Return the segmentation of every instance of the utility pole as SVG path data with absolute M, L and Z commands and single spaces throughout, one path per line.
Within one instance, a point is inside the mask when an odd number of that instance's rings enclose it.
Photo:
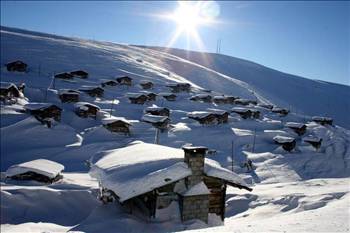
M 114 98 L 112 101 L 110 112 L 110 118 L 112 115 L 112 113 L 114 105 Z
M 234 158 L 234 140 L 232 140 L 231 148 L 232 150 L 231 165 L 232 170 L 233 172 Z
M 256 152 L 255 151 L 255 147 L 256 135 L 256 126 L 254 129 L 253 145 L 252 146 L 252 153 Z
M 220 54 L 221 50 L 221 39 L 220 37 L 217 41 L 216 52 L 218 54 Z
M 154 143 L 157 144 L 159 144 L 159 141 L 160 129 L 156 128 L 155 141 Z

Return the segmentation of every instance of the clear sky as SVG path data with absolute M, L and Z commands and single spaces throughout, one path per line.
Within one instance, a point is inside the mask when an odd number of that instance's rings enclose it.
M 198 47 L 196 43 L 191 40 L 190 49 L 215 52 L 217 40 L 221 38 L 221 53 L 249 60 L 288 73 L 294 74 L 313 79 L 317 79 L 350 85 L 350 2 L 343 1 L 339 2 L 334 1 L 288 2 L 284 1 L 256 2 L 251 1 L 241 2 L 218 1 L 219 13 L 216 19 L 219 23 L 199 27 L 198 31 L 205 47 Z M 172 12 L 178 7 L 178 3 L 173 1 L 155 2 L 118 1 L 114 2 L 54 1 L 1 1 L 1 25 L 57 34 L 62 35 L 140 45 L 166 46 L 174 34 L 177 23 L 152 15 Z M 187 49 L 186 37 L 181 35 L 172 47 Z

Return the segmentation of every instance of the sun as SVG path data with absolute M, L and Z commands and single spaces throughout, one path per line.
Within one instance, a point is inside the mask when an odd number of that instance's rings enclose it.
M 177 1 L 178 5 L 176 9 L 172 12 L 165 14 L 161 15 L 164 19 L 170 20 L 176 23 L 176 29 L 172 37 L 167 46 L 167 47 L 171 47 L 179 37 L 183 35 L 186 37 L 187 45 L 187 49 L 189 49 L 190 41 L 194 41 L 199 47 L 203 47 L 203 44 L 198 32 L 200 27 L 212 25 L 216 22 L 215 19 L 219 14 L 219 7 L 217 3 L 213 1 L 198 1 L 194 2 L 188 1 Z
M 179 29 L 184 30 L 187 32 L 192 32 L 197 29 L 197 26 L 204 22 L 204 20 L 200 15 L 200 5 L 198 4 L 195 5 L 181 2 L 179 2 L 179 5 L 171 17 L 176 23 L 178 28 Z

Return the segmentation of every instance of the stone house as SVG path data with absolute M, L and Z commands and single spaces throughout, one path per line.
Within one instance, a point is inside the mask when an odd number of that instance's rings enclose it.
M 124 76 L 116 78 L 116 81 L 120 84 L 118 85 L 122 85 L 131 86 L 132 84 L 132 78 L 131 78 L 127 76 Z
M 174 94 L 170 93 L 160 93 L 157 95 L 161 96 L 168 101 L 176 101 L 176 97 L 178 97 Z
M 7 70 L 11 72 L 15 71 L 18 72 L 26 72 L 27 70 L 28 65 L 22 61 L 18 60 L 17 61 L 11 62 L 6 64 L 6 66 Z
M 7 169 L 6 174 L 6 178 L 17 180 L 32 180 L 36 181 L 50 184 L 56 182 L 64 177 L 60 174 L 64 169 L 63 165 L 56 162 L 44 159 L 39 159 L 13 165 Z
M 75 70 L 77 71 L 73 71 L 69 73 L 75 77 L 83 79 L 87 79 L 89 75 L 88 72 L 81 70 Z
M 289 110 L 282 108 L 277 107 L 273 107 L 273 109 L 271 110 L 273 113 L 277 113 L 281 116 L 285 116 L 288 115 L 289 111 Z
M 239 98 L 234 100 L 234 104 L 242 105 L 246 105 L 245 106 L 250 104 L 255 105 L 257 105 L 257 101 L 255 100 L 243 99 Z
M 284 125 L 287 127 L 291 129 L 300 136 L 304 134 L 305 134 L 307 127 L 306 125 L 302 123 L 292 122 L 288 122 Z
M 241 189 L 252 190 L 238 175 L 226 169 L 221 167 L 214 161 L 205 157 L 207 147 L 184 146 L 182 149 L 173 148 L 155 144 L 145 143 L 137 141 L 131 143 L 126 147 L 110 151 L 92 166 L 90 173 L 93 177 L 97 178 L 101 186 L 100 199 L 104 202 L 110 202 L 117 201 L 127 210 L 131 213 L 137 208 L 143 212 L 143 214 L 149 218 L 157 218 L 161 209 L 165 209 L 172 205 L 177 205 L 180 211 L 180 218 L 184 221 L 198 219 L 207 223 L 209 214 L 217 214 L 223 221 L 225 216 L 226 190 L 227 185 Z
M 90 96 L 93 97 L 102 97 L 104 93 L 104 89 L 100 87 L 96 86 L 84 86 L 80 88 L 79 91 L 86 93 Z
M 132 104 L 145 104 L 148 100 L 149 99 L 147 95 L 142 93 L 127 93 L 126 95 Z
M 319 124 L 324 125 L 332 125 L 333 123 L 333 119 L 329 117 L 315 116 L 313 118 L 312 116 L 312 121 L 313 121 Z
M 311 145 L 317 150 L 321 147 L 322 141 L 323 141 L 322 138 L 317 137 L 313 136 L 308 136 L 304 138 L 303 137 L 303 141 L 309 143 Z
M 55 74 L 54 77 L 58 79 L 62 79 L 69 80 L 75 78 L 73 77 L 75 76 L 70 73 L 65 72 L 63 73 Z
M 149 89 L 153 88 L 154 85 L 153 82 L 145 80 L 141 80 L 140 82 L 140 86 L 144 89 L 146 90 Z
M 62 109 L 57 106 L 53 104 L 47 103 L 29 103 L 24 106 L 25 110 L 32 115 L 36 117 L 39 121 L 42 120 L 49 118 L 51 118 L 57 121 L 60 121 Z
M 170 91 L 174 93 L 185 92 L 190 92 L 191 90 L 191 85 L 188 83 L 170 83 L 166 84 L 166 87 L 168 87 L 172 90 Z
M 205 125 L 216 124 L 217 122 L 217 118 L 214 113 L 203 111 L 195 111 L 187 114 L 188 118 L 198 121 L 201 124 Z
M 209 109 L 211 113 L 215 116 L 218 124 L 227 123 L 228 121 L 229 112 L 223 110 L 215 109 Z
M 203 102 L 207 103 L 211 103 L 212 101 L 212 96 L 208 94 L 198 94 L 189 98 L 191 99 L 189 100 Z
M 154 127 L 159 129 L 164 130 L 168 128 L 170 123 L 170 118 L 167 116 L 153 115 L 149 114 L 145 114 L 142 118 L 141 120 L 144 122 L 152 124 Z
M 76 115 L 83 118 L 91 117 L 96 119 L 97 115 L 97 114 L 100 110 L 101 109 L 97 106 L 90 103 L 84 102 L 79 102 L 74 105 L 75 109 L 74 112 L 75 110 Z
M 247 119 L 252 118 L 256 119 L 260 118 L 260 111 L 259 111 L 255 109 L 250 108 L 234 107 L 231 111 L 239 115 L 244 119 Z
M 122 117 L 109 117 L 111 118 L 106 118 L 102 119 L 102 121 L 103 127 L 104 127 L 108 130 L 115 133 L 122 133 L 126 135 L 129 135 L 130 133 L 130 128 L 131 124 L 129 121 Z
M 118 84 L 118 82 L 114 80 L 102 80 L 101 86 L 103 87 L 108 86 L 117 86 Z
M 295 148 L 296 144 L 296 140 L 294 138 L 290 137 L 282 136 L 278 135 L 273 138 L 273 139 L 277 145 L 278 144 L 281 145 L 283 149 L 289 152 L 291 151 Z
M 61 89 L 59 92 L 59 97 L 62 103 L 68 103 L 75 102 L 79 102 L 80 92 L 75 90 L 67 89 Z
M 152 107 L 147 107 L 144 112 L 147 114 L 163 116 L 168 116 L 169 118 L 170 114 L 170 110 L 169 109 L 165 107 L 151 106 Z
M 145 92 L 146 96 L 147 94 L 148 100 L 149 101 L 156 101 L 157 94 L 156 94 L 152 92 Z
M 16 85 L 12 83 L 4 82 L 0 82 L 0 99 L 2 100 L 16 98 L 22 97 L 23 95 Z

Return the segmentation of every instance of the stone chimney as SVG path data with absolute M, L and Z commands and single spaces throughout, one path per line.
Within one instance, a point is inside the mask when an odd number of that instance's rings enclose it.
M 183 149 L 185 153 L 184 158 L 184 162 L 188 165 L 192 172 L 192 175 L 187 178 L 186 180 L 186 184 L 188 188 L 192 187 L 197 184 L 201 182 L 203 180 L 204 166 L 204 160 L 206 152 L 208 148 L 201 146 L 196 146 L 198 147 L 192 146 L 185 146 L 181 148 Z

